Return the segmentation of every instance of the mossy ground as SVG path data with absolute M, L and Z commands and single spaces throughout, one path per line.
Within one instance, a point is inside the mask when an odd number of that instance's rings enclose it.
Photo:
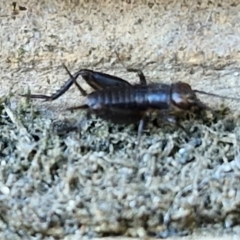
M 184 127 L 190 129 L 190 136 L 180 129 L 168 125 L 160 127 L 151 121 L 142 136 L 142 141 L 137 152 L 136 144 L 137 128 L 133 125 L 125 126 L 115 125 L 94 117 L 88 120 L 83 112 L 70 113 L 68 118 L 47 118 L 39 112 L 34 104 L 24 99 L 17 104 L 13 105 L 11 99 L 2 99 L 1 106 L 1 165 L 0 169 L 1 213 L 1 232 L 15 234 L 20 237 L 33 236 L 62 238 L 67 235 L 72 235 L 82 237 L 114 235 L 123 235 L 139 237 L 147 235 L 162 236 L 188 234 L 207 223 L 219 223 L 229 227 L 233 226 L 238 223 L 240 215 L 238 211 L 239 205 L 239 174 L 240 170 L 239 147 L 239 120 L 232 118 L 229 110 L 219 111 L 219 119 L 201 115 L 202 119 L 192 119 L 183 121 Z M 77 123 L 79 127 L 73 131 L 58 131 Z

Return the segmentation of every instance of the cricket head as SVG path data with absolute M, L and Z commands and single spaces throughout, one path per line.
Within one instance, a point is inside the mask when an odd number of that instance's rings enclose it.
M 174 106 L 178 108 L 180 110 L 191 110 L 191 111 L 195 110 L 199 110 L 204 109 L 212 111 L 212 109 L 203 103 L 197 98 L 196 91 L 192 89 L 190 85 L 186 83 L 182 82 L 178 82 L 173 84 L 172 83 L 171 94 L 171 100 Z

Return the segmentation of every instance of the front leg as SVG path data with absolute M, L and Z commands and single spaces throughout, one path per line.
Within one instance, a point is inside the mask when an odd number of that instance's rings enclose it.
M 182 126 L 174 115 L 175 114 L 172 114 L 168 111 L 161 111 L 161 109 L 158 113 L 158 115 L 160 119 L 160 121 L 162 121 L 168 123 L 172 125 L 173 124 L 180 128 L 188 135 L 190 135 L 189 131 L 187 130 Z

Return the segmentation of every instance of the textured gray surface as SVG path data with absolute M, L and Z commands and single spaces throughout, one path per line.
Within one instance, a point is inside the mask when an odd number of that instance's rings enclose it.
M 140 154 L 142 158 L 138 163 L 132 159 L 136 133 L 131 126 L 122 131 L 119 127 L 110 125 L 101 121 L 85 123 L 83 134 L 73 133 L 57 136 L 50 132 L 52 121 L 58 122 L 67 118 L 74 118 L 77 114 L 62 113 L 60 110 L 79 103 L 82 99 L 73 87 L 66 95 L 52 103 L 34 102 L 34 106 L 41 110 L 41 114 L 33 114 L 20 106 L 14 110 L 6 108 L 2 113 L 1 199 L 2 219 L 2 236 L 11 238 L 17 233 L 26 237 L 27 235 L 63 237 L 69 235 L 76 238 L 84 234 L 88 237 L 92 234 L 125 234 L 133 236 L 142 236 L 146 234 L 146 230 L 156 232 L 166 231 L 166 222 L 181 231 L 196 229 L 203 222 L 217 223 L 215 233 L 222 234 L 222 226 L 234 229 L 228 231 L 233 234 L 238 232 L 237 226 L 239 199 L 239 125 L 238 120 L 229 116 L 223 121 L 211 123 L 206 120 L 185 123 L 187 127 L 197 127 L 191 138 L 186 140 L 183 132 L 170 127 L 162 130 L 150 125 L 148 134 L 144 135 Z M 61 65 L 63 61 L 73 72 L 83 67 L 114 74 L 134 82 L 138 80 L 134 74 L 127 73 L 115 55 L 116 50 L 125 66 L 142 67 L 148 81 L 161 82 L 185 81 L 201 90 L 239 97 L 239 59 L 240 37 L 239 33 L 240 5 L 236 1 L 215 3 L 187 1 L 159 1 L 154 4 L 142 1 L 111 3 L 102 1 L 98 4 L 91 1 L 77 5 L 65 1 L 27 1 L 20 1 L 20 5 L 26 6 L 28 10 L 13 16 L 11 6 L 0 2 L 1 86 L 0 95 L 8 95 L 10 87 L 15 94 L 11 101 L 18 99 L 17 93 L 26 92 L 29 86 L 34 93 L 51 93 L 58 89 L 68 77 Z M 239 101 L 223 101 L 233 111 L 230 115 L 238 115 Z M 209 103 L 211 107 L 218 108 L 221 101 L 209 97 L 202 100 Z M 197 140 L 203 143 L 198 147 L 194 147 Z

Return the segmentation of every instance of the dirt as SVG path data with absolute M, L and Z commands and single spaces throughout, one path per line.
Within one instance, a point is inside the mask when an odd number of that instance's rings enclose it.
M 126 67 L 135 67 L 143 70 L 149 82 L 168 82 L 185 81 L 197 89 L 233 97 L 239 97 L 240 27 L 240 4 L 236 1 L 114 1 L 38 1 L 32 0 L 18 2 L 15 12 L 11 3 L 2 1 L 0 5 L 1 83 L 1 125 L 2 130 L 1 149 L 5 155 L 1 155 L 1 208 L 4 214 L 0 217 L 2 237 L 14 239 L 20 238 L 51 239 L 55 238 L 74 239 L 113 235 L 122 235 L 134 237 L 158 236 L 187 235 L 183 239 L 211 239 L 215 236 L 224 239 L 235 239 L 239 234 L 239 154 L 239 109 L 240 101 L 226 100 L 200 96 L 202 100 L 214 109 L 220 109 L 222 103 L 230 109 L 222 115 L 223 119 L 212 121 L 206 119 L 200 120 L 186 121 L 184 126 L 196 128 L 195 135 L 187 142 L 184 133 L 171 127 L 160 129 L 150 124 L 150 132 L 143 136 L 142 159 L 136 163 L 132 157 L 136 131 L 130 125 L 124 130 L 116 126 L 94 119 L 85 124 L 83 133 L 68 133 L 61 135 L 52 135 L 51 130 L 53 124 L 65 123 L 68 119 L 83 116 L 63 111 L 67 107 L 81 104 L 82 98 L 74 87 L 59 99 L 50 103 L 35 100 L 30 105 L 17 94 L 25 93 L 30 89 L 32 93 L 50 94 L 58 90 L 69 77 L 61 64 L 66 64 L 72 73 L 83 67 L 119 76 L 133 83 L 138 81 L 137 75 L 126 72 Z M 105 135 L 112 149 L 104 144 L 101 134 Z M 196 138 L 204 143 L 199 147 L 194 144 Z M 163 153 L 159 152 L 160 147 L 164 150 L 163 141 L 167 142 Z M 185 156 L 181 155 L 181 149 L 187 149 Z M 81 82 L 83 88 L 89 89 L 85 83 Z M 19 6 L 27 8 L 20 11 Z M 170 153 L 174 148 L 175 156 Z M 36 140 L 36 135 L 43 141 Z M 144 180 L 138 177 L 144 175 Z M 163 193 L 167 188 L 168 194 Z M 111 202 L 112 197 L 117 198 Z M 88 207 L 91 214 L 86 211 Z

